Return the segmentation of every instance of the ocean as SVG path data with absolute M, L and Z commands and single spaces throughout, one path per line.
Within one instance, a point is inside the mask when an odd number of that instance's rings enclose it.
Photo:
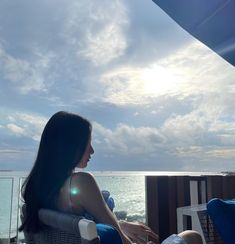
M 92 172 L 94 175 L 99 186 L 101 190 L 107 190 L 110 192 L 110 196 L 114 199 L 115 203 L 114 213 L 116 214 L 119 219 L 124 219 L 130 221 L 136 221 L 145 222 L 145 172 L 109 172 L 103 171 L 105 172 Z M 17 172 L 12 171 L 8 172 L 0 172 L 0 194 L 1 198 L 0 205 L 0 238 L 9 234 L 9 229 L 11 229 L 12 235 L 15 235 L 17 224 L 18 218 L 17 207 L 19 203 L 19 186 L 22 181 L 21 179 L 27 175 L 27 172 Z M 12 209 L 12 215 L 10 214 Z M 13 198 L 10 196 L 13 195 Z
M 115 206 L 114 211 L 118 218 L 126 219 L 128 221 L 136 221 L 145 222 L 145 179 L 143 174 L 138 174 L 130 173 L 126 172 L 121 174 L 115 173 L 108 175 L 94 175 L 101 190 L 108 190 L 113 198 L 115 202 Z

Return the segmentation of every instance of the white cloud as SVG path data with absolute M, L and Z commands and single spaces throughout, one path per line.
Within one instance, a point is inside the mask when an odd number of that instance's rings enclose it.
M 230 65 L 229 65 L 220 57 L 198 41 L 194 41 L 188 45 L 183 47 L 173 54 L 161 60 L 159 64 L 167 67 L 178 75 L 181 82 L 180 86 L 176 92 L 179 96 L 205 95 L 210 94 L 215 92 L 219 94 L 223 92 L 228 92 L 227 87 L 231 85 L 235 74 L 234 68 Z
M 11 123 L 9 124 L 7 124 L 6 127 L 12 132 L 16 135 L 24 135 L 24 129 L 23 128 Z
M 13 57 L 0 47 L 0 73 L 5 80 L 10 82 L 11 89 L 16 89 L 19 93 L 23 94 L 27 94 L 32 91 L 46 92 L 47 88 L 45 73 L 49 70 L 48 69 L 51 57 L 50 55 L 43 55 L 38 53 L 37 59 L 36 59 L 31 62 L 25 59 L 17 58 Z
M 128 105 L 143 105 L 152 103 L 154 99 L 160 96 L 167 95 L 170 93 L 175 93 L 174 89 L 178 88 L 179 81 L 177 77 L 176 79 L 171 71 L 155 63 L 150 66 L 146 67 L 123 66 L 116 69 L 114 69 L 103 74 L 100 79 L 100 84 L 102 85 L 104 92 L 104 101 L 123 106 Z
M 208 149 L 207 154 L 209 157 L 220 158 L 234 158 L 235 156 L 235 149 L 233 148 L 219 148 L 215 149 L 209 150 Z
M 32 114 L 26 113 L 13 112 L 12 114 L 8 116 L 6 114 L 6 123 L 4 127 L 10 131 L 8 132 L 10 132 L 17 136 L 23 136 L 34 140 L 35 141 L 39 141 L 44 127 L 47 121 L 47 118 L 40 116 Z
M 124 52 L 127 46 L 127 44 L 123 36 L 121 28 L 114 23 L 115 24 L 109 24 L 109 26 L 105 27 L 100 33 L 93 35 L 95 34 L 89 33 L 89 34 L 87 38 L 87 48 L 84 50 L 77 52 L 80 54 L 89 59 L 97 66 L 106 64 L 110 62 L 114 59 L 122 55 Z
M 0 82 L 4 83 L 2 87 L 9 91 L 16 91 L 23 95 L 33 94 L 34 91 L 37 96 L 50 96 L 59 98 L 61 104 L 72 104 L 80 97 L 87 97 L 91 98 L 95 94 L 86 96 L 90 91 L 90 87 L 96 86 L 96 73 L 101 65 L 106 65 L 119 58 L 124 54 L 128 45 L 127 31 L 129 24 L 129 19 L 125 3 L 117 0 L 111 2 L 107 0 L 103 1 L 97 5 L 96 1 L 74 0 L 69 2 L 61 0 L 59 7 L 57 1 L 43 1 L 35 4 L 29 3 L 23 3 L 17 10 L 16 17 L 7 17 L 6 23 L 9 24 L 10 28 L 14 28 L 13 23 L 17 22 L 17 18 L 23 18 L 27 23 L 20 33 L 14 32 L 18 39 L 16 51 L 12 50 L 10 45 L 14 45 L 14 41 L 9 38 L 7 25 L 4 28 L 3 37 L 6 40 L 1 40 L 2 46 L 0 46 L 0 74 L 4 80 Z M 27 15 L 24 15 L 25 9 L 31 9 Z M 42 21 L 41 17 L 44 12 L 46 13 Z M 92 65 L 92 72 L 88 71 Z M 77 95 L 81 92 L 81 96 Z
M 105 148 L 111 152 L 111 153 L 125 155 L 142 155 L 142 157 L 154 155 L 157 151 L 162 149 L 162 145 L 164 142 L 164 136 L 159 133 L 158 129 L 149 127 L 134 127 L 124 124 L 120 124 L 113 130 L 108 129 L 99 124 L 95 122 L 93 123 L 95 138 L 99 139 L 100 146 Z
M 235 144 L 235 123 L 223 121 L 218 114 L 213 112 L 211 113 L 207 110 L 203 111 L 199 109 L 185 115 L 178 115 L 174 117 L 167 119 L 160 129 L 160 132 L 167 138 L 167 142 L 166 147 L 170 145 L 175 149 L 175 153 L 178 157 L 183 158 L 190 158 L 190 161 L 203 161 L 207 160 L 209 162 L 213 161 L 218 160 L 223 157 L 232 160 Z M 205 165 L 206 168 L 206 162 Z
M 20 113 L 16 113 L 15 116 L 16 117 L 18 121 L 24 125 L 25 133 L 28 137 L 30 137 L 34 140 L 39 141 L 44 127 L 48 119 L 42 116 L 35 115 L 31 114 Z
M 101 85 L 103 86 L 104 92 L 104 101 L 119 105 L 136 104 L 140 104 L 142 103 L 144 99 L 143 100 L 144 95 L 142 93 L 143 87 L 143 83 L 141 79 L 140 78 L 140 73 L 141 71 L 137 69 L 139 68 L 134 69 L 134 67 L 129 67 L 131 68 L 119 68 L 119 69 L 108 72 L 101 76 L 100 81 Z
M 122 156 L 129 159 L 133 162 L 141 160 L 143 161 L 154 162 L 158 165 L 158 159 L 160 155 L 164 155 L 166 162 L 172 162 L 181 160 L 181 166 L 178 164 L 178 170 L 196 170 L 194 167 L 195 162 L 199 162 L 198 170 L 215 170 L 213 162 L 219 162 L 222 158 L 230 161 L 234 158 L 235 136 L 235 124 L 226 122 L 213 120 L 211 116 L 207 117 L 206 114 L 201 114 L 196 111 L 184 115 L 180 115 L 167 119 L 159 128 L 149 127 L 135 127 L 125 124 L 120 124 L 111 130 L 104 127 L 100 124 L 94 122 L 94 141 L 99 152 L 106 153 L 107 157 L 113 155 Z M 218 169 L 222 170 L 222 165 L 218 164 Z M 231 163 L 226 166 L 231 168 Z
M 0 149 L 0 154 L 10 155 L 9 156 L 11 155 L 25 153 L 32 152 L 26 149 Z
M 0 131 L 1 142 L 0 143 L 0 163 L 1 169 L 13 169 L 11 170 L 22 169 L 20 170 L 30 169 L 35 158 L 39 140 L 44 126 L 47 120 L 45 117 L 35 114 L 24 112 L 14 112 L 14 110 L 9 110 L 5 108 L 1 108 L 0 112 L 0 116 L 2 127 Z
M 71 46 L 74 47 L 79 58 L 83 58 L 90 61 L 97 66 L 106 64 L 119 57 L 122 55 L 127 47 L 127 42 L 125 34 L 125 31 L 128 26 L 128 16 L 126 12 L 125 5 L 120 1 L 111 1 L 105 0 L 98 4 L 93 0 L 91 1 L 75 1 L 71 3 L 65 20 L 65 24 L 64 37 Z
M 210 51 L 203 45 L 198 42 L 193 42 L 188 44 L 169 56 L 160 60 L 156 60 L 150 65 L 146 67 L 137 67 L 125 65 L 108 71 L 101 76 L 100 81 L 104 90 L 104 100 L 117 105 L 146 104 L 152 103 L 154 99 L 160 96 L 175 96 L 181 99 L 186 97 L 195 96 L 199 98 L 203 97 L 208 102 L 216 97 L 220 100 L 219 103 L 228 106 L 232 104 L 229 100 L 234 101 L 235 87 L 233 83 L 235 74 L 234 68 L 229 66 L 219 57 Z

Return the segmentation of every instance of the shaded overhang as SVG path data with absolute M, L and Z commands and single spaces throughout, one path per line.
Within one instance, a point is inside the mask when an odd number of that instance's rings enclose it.
M 192 35 L 214 51 L 230 63 L 235 66 L 235 0 L 153 0 L 156 4 L 183 28 Z

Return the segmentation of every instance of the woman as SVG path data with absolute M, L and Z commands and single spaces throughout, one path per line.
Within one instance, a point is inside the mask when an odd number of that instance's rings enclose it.
M 37 232 L 40 228 L 38 217 L 38 210 L 43 207 L 59 210 L 80 215 L 84 215 L 88 212 L 99 223 L 109 224 L 117 229 L 124 244 L 137 243 L 158 243 L 158 236 L 148 227 L 142 224 L 130 223 L 123 221 L 119 222 L 106 204 L 101 194 L 98 186 L 94 178 L 91 174 L 84 172 L 73 173 L 75 167 L 85 168 L 91 157 L 94 152 L 91 142 L 91 125 L 89 121 L 78 115 L 66 112 L 58 112 L 52 116 L 46 125 L 42 134 L 37 157 L 34 165 L 22 188 L 22 195 L 26 204 L 26 218 L 19 229 L 31 232 Z M 188 241 L 187 243 L 201 243 L 196 241 L 198 237 L 197 233 L 191 232 L 182 234 L 182 238 L 178 236 L 169 238 L 179 239 L 185 244 L 184 239 Z M 147 236 L 149 236 L 155 241 L 151 242 L 146 242 Z M 175 243 L 171 241 L 167 243 Z

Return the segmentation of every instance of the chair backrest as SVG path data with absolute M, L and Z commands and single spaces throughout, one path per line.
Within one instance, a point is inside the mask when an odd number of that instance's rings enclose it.
M 92 221 L 87 220 L 82 217 L 70 214 L 60 212 L 48 209 L 39 209 L 39 219 L 42 224 L 42 228 L 39 232 L 35 233 L 31 233 L 24 231 L 25 240 L 26 244 L 66 244 L 96 244 L 100 243 L 99 239 L 97 235 L 95 223 Z M 21 220 L 24 220 L 26 206 L 23 204 L 21 214 Z M 80 229 L 82 229 L 82 234 L 80 230 Z
M 220 234 L 225 244 L 228 244 L 235 243 L 235 200 L 221 200 L 223 199 L 214 198 L 208 202 L 207 207 L 208 212 L 216 228 Z
M 188 229 L 192 229 L 199 232 L 202 238 L 203 242 L 203 244 L 223 244 L 222 240 L 218 234 L 207 212 L 206 205 L 206 204 L 196 204 L 194 205 L 186 206 L 178 208 L 177 209 L 177 216 L 178 224 L 177 222 L 178 228 L 178 233 Z M 188 220 L 190 219 L 191 221 Z
M 224 243 L 217 231 L 217 230 L 214 225 L 209 215 L 208 214 L 207 210 L 202 210 L 197 212 L 198 218 L 200 222 L 201 227 L 204 239 L 207 244 L 222 244 Z

